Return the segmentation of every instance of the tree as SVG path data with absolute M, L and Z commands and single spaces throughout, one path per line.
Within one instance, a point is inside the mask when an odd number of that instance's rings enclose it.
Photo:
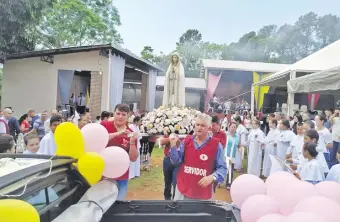
M 101 18 L 97 15 L 80 0 L 58 0 L 53 5 L 53 7 L 45 11 L 43 20 L 39 27 L 40 41 L 44 48 L 59 48 L 73 46 L 81 46 L 87 44 L 93 44 L 100 43 L 101 39 L 101 32 L 105 31 L 106 27 Z
M 118 10 L 114 5 L 112 0 L 82 0 L 95 14 L 99 16 L 106 27 L 106 29 L 101 33 L 99 38 L 101 39 L 103 43 L 106 43 L 111 42 L 115 44 L 120 44 L 124 43 L 120 35 L 116 29 L 116 27 L 121 25 L 120 16 Z
M 144 46 L 144 47 L 141 53 L 141 58 L 142 58 L 148 61 L 153 62 L 154 62 L 155 57 L 154 53 L 153 55 L 154 49 L 150 46 Z
M 301 59 L 311 54 L 319 49 L 319 48 L 316 43 L 316 35 L 318 16 L 313 12 L 311 12 L 299 17 L 298 21 L 294 24 L 294 30 L 291 37 L 295 41 L 295 45 L 294 50 L 297 55 L 296 59 Z
M 41 17 L 42 17 L 42 10 L 51 6 L 51 0 L 11 0 L 9 1 L 1 1 L 0 6 L 0 59 L 6 54 L 8 54 L 34 50 L 36 42 L 33 35 L 36 24 L 38 24 Z
M 340 18 L 334 15 L 329 14 L 319 18 L 317 22 L 317 31 L 316 35 L 320 42 L 319 43 L 319 47 L 322 48 L 334 42 L 340 38 Z
M 86 0 L 58 0 L 54 2 L 53 7 L 45 10 L 43 19 L 38 29 L 38 33 L 37 37 L 40 41 L 43 48 L 56 48 L 97 44 L 110 43 L 119 44 L 123 42 L 115 27 L 120 24 L 120 18 L 117 9 L 112 5 L 111 1 L 104 0 L 100 1 L 98 0 L 94 1 Z
M 193 77 L 199 77 L 201 65 L 200 59 L 218 59 L 261 62 L 288 63 L 292 64 L 301 59 L 340 39 L 340 17 L 333 15 L 329 15 L 319 16 L 312 12 L 306 14 L 301 16 L 294 24 L 285 24 L 279 27 L 273 24 L 264 26 L 257 31 L 252 31 L 244 34 L 237 42 L 233 42 L 229 44 L 217 44 L 209 42 L 204 42 L 201 34 L 198 30 L 190 29 L 180 36 L 178 43 L 177 41 L 175 51 L 179 52 L 185 71 L 186 76 Z M 164 55 L 162 61 L 168 63 L 170 55 Z M 152 50 L 151 54 L 154 55 Z
M 178 45 L 176 46 L 187 43 L 193 44 L 197 44 L 201 42 L 202 40 L 202 35 L 198 30 L 194 29 L 189 29 L 180 37 L 179 42 L 175 43 Z

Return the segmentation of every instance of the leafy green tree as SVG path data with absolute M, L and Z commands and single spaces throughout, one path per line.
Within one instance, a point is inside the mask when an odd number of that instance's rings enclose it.
M 317 31 L 316 35 L 319 40 L 319 47 L 322 48 L 334 42 L 340 38 L 340 18 L 334 15 L 332 15 L 328 14 L 323 16 L 318 19 L 317 24 Z
M 0 59 L 6 54 L 15 53 L 34 50 L 36 44 L 36 40 L 33 35 L 36 25 L 39 21 L 42 16 L 42 10 L 51 6 L 51 0 L 5 0 L 0 2 Z
M 178 45 L 189 43 L 192 44 L 199 44 L 202 40 L 202 35 L 198 30 L 194 29 L 189 29 L 180 37 L 179 42 L 176 43 L 178 47 Z
M 157 57 L 152 53 L 154 53 L 154 49 L 150 46 L 144 46 L 144 47 L 141 53 L 141 57 L 146 60 L 152 62 L 154 62 L 155 57 Z
M 101 39 L 103 43 L 113 42 L 115 44 L 119 44 L 123 43 L 123 41 L 120 35 L 116 29 L 116 27 L 121 25 L 120 17 L 118 9 L 114 6 L 114 1 L 112 0 L 82 0 L 95 14 L 99 16 L 104 24 L 105 24 L 106 28 L 103 32 L 99 33 L 99 39 Z
M 87 0 L 56 0 L 53 5 L 53 8 L 50 8 L 44 11 L 44 18 L 38 28 L 38 37 L 43 48 L 56 48 L 74 46 L 109 43 L 120 44 L 122 40 L 115 27 L 120 25 L 120 17 L 117 9 L 113 6 L 112 1 L 104 0 L 97 0 L 93 1 Z

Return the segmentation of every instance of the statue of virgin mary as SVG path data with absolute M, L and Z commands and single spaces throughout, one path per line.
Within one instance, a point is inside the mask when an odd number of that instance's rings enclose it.
M 177 53 L 173 53 L 171 57 L 171 60 L 165 76 L 164 89 L 163 97 L 163 101 L 162 105 L 167 108 L 170 107 L 174 106 L 183 108 L 185 105 L 185 79 L 184 68 L 180 60 L 179 54 Z

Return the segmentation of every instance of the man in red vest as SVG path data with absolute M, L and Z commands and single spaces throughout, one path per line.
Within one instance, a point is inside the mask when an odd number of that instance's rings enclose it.
M 102 121 L 101 123 L 107 130 L 109 134 L 109 141 L 107 147 L 116 146 L 120 147 L 128 152 L 131 161 L 135 162 L 139 154 L 137 148 L 137 141 L 138 135 L 131 130 L 127 125 L 129 109 L 129 106 L 126 104 L 117 104 L 114 110 L 114 117 L 113 121 Z M 111 178 L 117 181 L 119 190 L 119 194 L 118 195 L 117 200 L 125 200 L 127 192 L 129 175 L 129 169 L 125 174 L 118 178 Z
M 184 141 L 178 146 L 177 145 L 179 138 L 171 138 L 170 141 L 171 148 L 170 153 L 170 157 L 173 164 L 180 163 L 181 164 L 177 177 L 177 183 L 174 200 L 189 200 L 193 199 L 204 200 L 213 200 L 213 186 L 214 182 L 223 183 L 226 176 L 227 170 L 226 164 L 224 157 L 223 148 L 219 140 L 209 136 L 209 132 L 211 125 L 211 117 L 205 114 L 197 116 L 195 123 L 195 132 L 194 136 L 188 135 Z

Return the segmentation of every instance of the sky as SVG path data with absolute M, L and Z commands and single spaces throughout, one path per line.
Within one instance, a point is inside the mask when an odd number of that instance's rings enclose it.
M 117 28 L 122 37 L 124 42 L 123 46 L 138 55 L 146 45 L 153 47 L 156 53 L 162 52 L 168 53 L 175 49 L 175 44 L 186 30 L 191 29 L 198 29 L 202 34 L 203 40 L 221 44 L 237 41 L 244 34 L 251 31 L 256 31 L 265 25 L 274 24 L 279 26 L 288 23 L 293 23 L 302 15 L 312 11 L 319 15 L 332 14 L 340 16 L 340 0 L 231 0 L 113 0 L 114 4 L 119 10 L 122 25 Z

